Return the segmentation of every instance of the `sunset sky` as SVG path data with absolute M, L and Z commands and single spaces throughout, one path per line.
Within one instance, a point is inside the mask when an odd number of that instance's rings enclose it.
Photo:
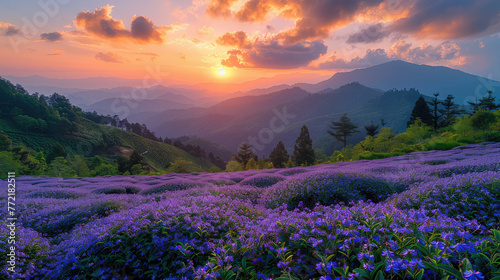
M 281 76 L 283 81 L 300 81 L 319 80 L 336 72 L 371 66 L 395 59 L 421 64 L 444 65 L 471 73 L 500 80 L 500 63 L 498 53 L 500 49 L 500 1 L 495 0 L 283 0 L 170 0 L 125 1 L 26 0 L 22 1 L 2 1 L 0 12 L 0 75 L 26 76 L 40 75 L 52 78 L 76 78 L 106 76 L 141 79 L 148 73 L 148 69 L 159 69 L 173 83 L 221 82 L 238 83 L 264 77 Z

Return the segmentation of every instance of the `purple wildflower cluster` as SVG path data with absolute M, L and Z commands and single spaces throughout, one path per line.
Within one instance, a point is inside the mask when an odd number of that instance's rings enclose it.
M 18 177 L 17 265 L 15 274 L 8 273 L 4 251 L 8 236 L 6 225 L 0 225 L 2 278 L 13 279 L 306 279 L 496 279 L 500 276 L 500 169 L 500 144 L 486 143 L 460 147 L 447 151 L 419 152 L 387 159 L 338 163 L 307 167 L 226 173 L 203 173 L 138 176 L 82 178 L 52 178 Z

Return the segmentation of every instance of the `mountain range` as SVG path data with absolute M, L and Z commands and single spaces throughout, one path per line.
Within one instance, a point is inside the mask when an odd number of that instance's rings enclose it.
M 419 65 L 401 61 L 393 61 L 363 69 L 337 73 L 331 77 L 318 83 L 279 84 L 269 87 L 257 87 L 263 84 L 269 84 L 270 79 L 261 79 L 255 83 L 255 88 L 245 91 L 238 91 L 231 93 L 223 92 L 227 85 L 212 83 L 201 84 L 193 87 L 179 86 L 157 86 L 145 89 L 146 95 L 137 100 L 128 98 L 137 88 L 124 86 L 107 89 L 78 90 L 67 88 L 67 97 L 75 104 L 81 106 L 84 110 L 113 115 L 117 113 L 117 104 L 127 107 L 126 117 L 131 121 L 144 123 L 160 136 L 172 138 L 188 135 L 202 137 L 235 151 L 241 142 L 260 137 L 264 140 L 257 143 L 254 148 L 259 152 L 269 153 L 279 140 L 283 140 L 290 151 L 303 123 L 308 126 L 316 146 L 328 153 L 341 146 L 326 133 L 331 120 L 338 120 L 343 113 L 348 112 L 351 119 L 361 127 L 372 121 L 378 123 L 382 117 L 390 128 L 403 132 L 415 102 L 421 94 L 428 97 L 438 91 L 442 100 L 449 94 L 455 95 L 455 102 L 462 105 L 484 96 L 488 90 L 500 90 L 500 82 L 441 66 Z M 284 110 L 296 117 L 287 121 L 285 127 L 277 132 L 269 133 L 270 122 Z M 353 138 L 353 142 L 363 139 L 364 134 L 360 133 Z M 241 84 L 242 89 L 251 87 L 251 82 Z M 47 81 L 43 80 L 42 86 L 49 88 Z M 389 91 L 397 88 L 401 91 Z

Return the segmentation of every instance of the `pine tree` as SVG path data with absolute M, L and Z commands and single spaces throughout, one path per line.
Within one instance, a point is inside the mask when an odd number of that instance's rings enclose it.
M 365 125 L 364 127 L 367 133 L 367 135 L 371 136 L 375 136 L 378 132 L 379 125 L 375 125 L 373 121 L 370 122 L 372 123 L 367 126 Z
M 283 168 L 287 162 L 289 158 L 289 155 L 287 151 L 283 142 L 279 141 L 277 145 L 270 154 L 269 157 L 270 160 L 276 168 Z
M 496 97 L 493 96 L 493 91 L 490 90 L 486 93 L 488 93 L 488 95 L 482 98 L 479 102 L 479 106 L 482 110 L 493 111 L 499 108 L 500 108 L 500 105 L 497 105 L 495 102 Z
M 435 132 L 440 126 L 440 120 L 442 116 L 443 115 L 439 115 L 439 110 L 438 106 L 442 103 L 438 100 L 439 93 L 433 93 L 434 97 L 431 102 L 427 102 L 431 107 L 432 122 L 432 126 Z
M 312 165 L 315 161 L 315 155 L 314 151 L 312 147 L 312 140 L 309 133 L 308 128 L 303 124 L 299 137 L 296 139 L 296 143 L 294 147 L 293 158 L 297 166 L 303 165 Z
M 467 101 L 467 102 L 471 108 L 473 113 L 477 112 L 476 111 L 480 110 L 480 103 L 477 97 L 477 96 L 476 94 L 476 98 L 474 102 Z
M 464 112 L 465 111 L 459 109 L 459 105 L 454 103 L 453 99 L 456 98 L 451 94 L 450 93 L 442 103 L 444 109 L 441 109 L 440 112 L 441 113 L 443 117 L 442 126 L 447 126 L 453 123 L 457 115 L 463 114 Z
M 422 122 L 430 126 L 434 125 L 433 124 L 433 117 L 427 104 L 424 98 L 421 96 L 416 102 L 411 115 L 410 120 L 407 124 L 408 126 L 414 123 L 417 118 L 421 118 Z
M 243 164 L 243 166 L 246 166 L 248 162 L 251 158 L 253 158 L 257 161 L 257 157 L 251 148 L 253 147 L 246 142 L 239 146 L 239 150 L 235 158 L 238 162 Z
M 347 142 L 350 138 L 350 136 L 357 132 L 361 132 L 357 130 L 358 126 L 353 123 L 352 122 L 349 117 L 347 113 L 345 113 L 340 119 L 338 122 L 332 121 L 332 125 L 329 126 L 335 131 L 328 131 L 328 133 L 344 144 L 344 148 L 345 146 L 346 148 Z

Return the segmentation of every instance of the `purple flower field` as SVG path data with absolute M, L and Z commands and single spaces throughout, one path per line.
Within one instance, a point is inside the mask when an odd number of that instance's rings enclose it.
M 85 178 L 16 177 L 17 244 L 18 260 L 15 274 L 7 272 L 5 251 L 1 255 L 2 266 L 1 277 L 10 279 L 366 279 L 500 279 L 500 143 L 484 143 L 458 147 L 451 150 L 419 152 L 380 160 L 366 160 L 288 169 L 253 170 L 230 173 L 199 173 L 150 176 L 116 176 Z M 7 243 L 8 228 L 4 224 L 0 228 L 0 243 Z M 5 216 L 6 206 L 0 212 Z

